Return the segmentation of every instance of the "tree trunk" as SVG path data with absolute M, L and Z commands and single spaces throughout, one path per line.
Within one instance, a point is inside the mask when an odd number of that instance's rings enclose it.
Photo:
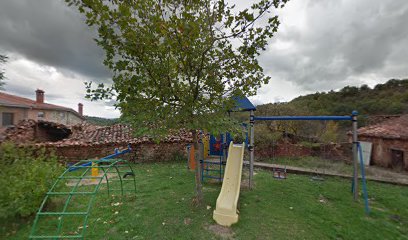
M 194 151 L 195 163 L 195 187 L 196 195 L 194 203 L 198 205 L 201 205 L 203 201 L 202 183 L 201 180 L 201 166 L 200 161 L 202 157 L 200 153 L 201 152 L 200 150 L 201 146 L 198 142 L 197 136 L 197 132 L 196 130 L 192 130 L 191 132 L 193 136 Z

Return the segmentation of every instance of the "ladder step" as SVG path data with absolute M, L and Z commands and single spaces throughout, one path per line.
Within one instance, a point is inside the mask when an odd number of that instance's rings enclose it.
M 92 195 L 96 194 L 96 192 L 48 192 L 47 195 Z
M 135 189 L 123 189 L 123 191 L 130 191 L 135 191 Z M 121 189 L 110 189 L 110 191 L 122 191 Z
M 87 176 L 82 176 L 84 177 L 78 176 L 61 176 L 63 177 L 59 177 L 59 179 L 100 179 L 104 177 Z
M 35 236 L 29 236 L 29 239 L 74 239 L 83 238 L 83 236 L 81 235 L 61 235 L 49 236 L 45 236 L 37 235 L 39 236 L 33 235 Z
M 222 177 L 220 178 L 221 177 L 211 176 L 203 176 L 203 178 L 207 178 L 216 179 L 220 179 L 218 180 L 222 179 Z
M 41 216 L 48 215 L 86 215 L 89 213 L 87 212 L 38 212 L 37 215 L 43 215 Z
M 134 181 L 133 177 L 132 179 L 123 179 L 122 177 L 122 182 L 134 182 Z M 113 179 L 109 179 L 109 182 L 120 182 L 121 180 L 117 178 Z

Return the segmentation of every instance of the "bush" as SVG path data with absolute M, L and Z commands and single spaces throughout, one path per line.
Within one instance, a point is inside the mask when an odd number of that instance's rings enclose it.
M 0 145 L 0 185 L 2 190 L 0 192 L 0 219 L 11 217 L 26 217 L 36 212 L 39 207 L 44 196 L 57 177 L 63 170 L 62 165 L 58 163 L 57 158 L 52 154 L 46 154 L 44 149 L 35 151 L 33 149 L 25 147 L 18 147 L 10 143 L 4 143 Z
M 277 131 L 273 132 L 268 128 L 266 124 L 259 124 L 255 125 L 254 135 L 255 137 L 255 144 L 258 146 L 270 146 L 274 144 L 282 138 L 282 132 Z

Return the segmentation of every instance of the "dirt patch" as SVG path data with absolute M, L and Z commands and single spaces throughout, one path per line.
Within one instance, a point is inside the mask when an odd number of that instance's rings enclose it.
M 190 218 L 185 218 L 184 221 L 185 226 L 186 225 L 190 225 L 192 221 L 192 219 Z
M 375 166 L 371 166 L 367 168 L 366 169 L 367 176 L 371 176 L 384 178 L 396 181 L 400 181 L 408 183 L 408 173 L 407 171 L 397 172 L 390 169 L 387 169 Z
M 242 179 L 241 182 L 241 190 L 245 190 L 250 189 L 249 184 L 249 179 Z
M 99 183 L 99 179 L 82 179 L 79 185 L 77 186 L 82 186 L 97 185 Z M 66 186 L 75 186 L 77 184 L 77 180 L 72 180 L 67 182 Z M 117 174 L 115 173 L 107 173 L 107 178 L 110 179 L 117 177 Z M 101 184 L 106 183 L 106 178 L 103 178 Z M 103 175 L 102 173 L 98 175 L 98 177 L 102 177 Z
M 234 239 L 234 237 L 235 233 L 233 232 L 231 228 L 215 224 L 209 226 L 208 229 L 210 231 L 216 235 L 222 238 L 223 239 Z

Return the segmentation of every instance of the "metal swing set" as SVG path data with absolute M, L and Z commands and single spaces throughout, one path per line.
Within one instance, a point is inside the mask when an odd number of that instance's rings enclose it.
M 358 172 L 359 158 L 360 160 L 361 177 L 362 183 L 364 200 L 365 206 L 365 211 L 368 215 L 370 211 L 368 203 L 368 196 L 366 184 L 365 171 L 363 162 L 362 151 L 360 145 L 358 141 L 357 132 L 357 118 L 358 112 L 354 110 L 350 116 L 254 116 L 254 110 L 250 110 L 250 141 L 249 145 L 250 157 L 249 166 L 250 164 L 249 181 L 249 185 L 252 190 L 253 186 L 254 164 L 254 153 L 255 142 L 254 129 L 254 125 L 256 121 L 330 121 L 328 120 L 337 121 L 351 121 L 352 125 L 352 144 L 353 142 L 352 151 L 353 173 L 351 192 L 353 193 L 353 199 L 356 201 L 358 198 Z M 274 169 L 274 178 L 276 172 L 276 177 L 282 179 L 286 178 L 286 166 L 284 169 L 280 168 Z

